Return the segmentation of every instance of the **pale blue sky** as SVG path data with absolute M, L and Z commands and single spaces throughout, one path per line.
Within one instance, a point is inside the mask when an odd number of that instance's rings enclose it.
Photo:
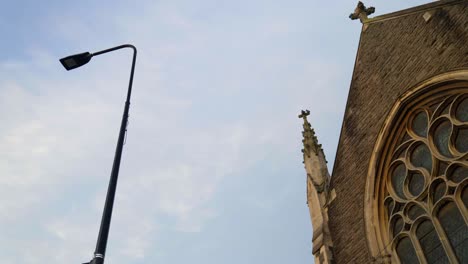
M 0 189 L 0 260 L 1 264 L 80 263 L 90 260 L 94 249 L 122 111 L 130 64 L 131 51 L 120 51 L 94 58 L 90 64 L 71 72 L 64 71 L 57 59 L 74 53 L 99 50 L 130 42 L 139 48 L 127 140 L 124 150 L 107 254 L 107 263 L 201 263 L 206 264 L 233 263 L 312 263 L 311 246 L 311 228 L 305 194 L 305 174 L 301 161 L 301 120 L 296 117 L 301 109 L 311 109 L 310 120 L 317 133 L 332 167 L 360 34 L 361 24 L 348 18 L 358 1 L 337 1 L 329 3 L 310 0 L 284 1 L 213 1 L 53 1 L 3 1 L 0 13 L 1 50 L 0 57 Z M 375 1 L 364 2 L 375 7 L 378 15 L 425 3 L 429 1 Z

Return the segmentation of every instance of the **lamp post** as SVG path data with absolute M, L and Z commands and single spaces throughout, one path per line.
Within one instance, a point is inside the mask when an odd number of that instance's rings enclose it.
M 133 51 L 133 57 L 129 83 L 125 105 L 116 149 L 106 198 L 98 237 L 93 259 L 89 262 L 82 264 L 103 264 L 110 226 L 114 200 L 117 184 L 119 170 L 127 124 L 128 122 L 129 110 L 133 79 L 136 59 L 137 51 L 133 45 L 127 44 L 92 53 L 88 52 L 77 54 L 60 59 L 60 62 L 68 71 L 81 66 L 89 62 L 93 56 L 96 56 L 123 48 L 131 48 Z

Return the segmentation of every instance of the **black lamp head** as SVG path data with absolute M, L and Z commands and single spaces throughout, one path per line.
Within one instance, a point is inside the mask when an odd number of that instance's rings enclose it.
M 79 67 L 89 62 L 94 54 L 92 54 L 88 52 L 84 52 L 86 53 L 82 53 L 73 55 L 60 59 L 61 64 L 65 67 L 66 70 L 71 70 Z

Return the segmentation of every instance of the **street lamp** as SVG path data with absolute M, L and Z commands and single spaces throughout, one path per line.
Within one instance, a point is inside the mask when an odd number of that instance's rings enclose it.
M 67 70 L 71 70 L 81 66 L 89 62 L 93 56 L 99 55 L 123 48 L 131 48 L 133 51 L 133 57 L 129 83 L 123 116 L 120 128 L 118 140 L 112 169 L 108 189 L 103 212 L 100 228 L 93 259 L 89 262 L 82 264 L 103 264 L 109 231 L 117 182 L 125 135 L 128 121 L 130 101 L 135 66 L 137 51 L 133 45 L 126 44 L 94 53 L 87 52 L 73 55 L 60 59 L 60 61 Z

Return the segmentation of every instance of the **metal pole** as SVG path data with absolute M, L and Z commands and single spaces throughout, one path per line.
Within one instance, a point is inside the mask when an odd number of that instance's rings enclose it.
M 136 48 L 132 45 L 127 44 L 94 53 L 93 56 L 99 55 L 119 49 L 126 48 L 133 48 L 133 58 L 131 71 L 127 95 L 121 124 L 119 134 L 116 150 L 107 193 L 100 228 L 93 259 L 88 264 L 103 264 L 105 255 L 113 208 L 114 201 L 120 165 L 124 141 L 127 128 L 129 113 L 130 101 L 135 65 L 137 52 Z

